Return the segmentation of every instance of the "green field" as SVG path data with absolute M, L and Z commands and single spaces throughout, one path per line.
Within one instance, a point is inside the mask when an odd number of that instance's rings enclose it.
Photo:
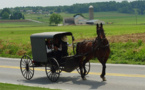
M 38 90 L 60 90 L 58 89 L 51 89 L 38 87 L 25 86 L 21 85 L 16 85 L 3 83 L 0 83 L 0 90 L 33 90 L 31 89 Z
M 25 17 L 28 19 L 32 19 L 41 21 L 44 23 L 26 22 L 16 22 L 0 23 L 0 56 L 3 57 L 15 57 L 19 58 L 25 53 L 31 56 L 32 58 L 32 54 L 30 40 L 30 35 L 35 33 L 46 32 L 47 32 L 68 31 L 73 33 L 74 36 L 76 41 L 79 41 L 96 37 L 96 27 L 95 25 L 77 26 L 49 26 L 47 20 L 48 20 L 46 16 L 44 15 L 29 15 Z M 138 16 L 138 21 L 137 26 L 135 20 L 135 15 L 116 13 L 118 12 L 110 12 L 104 13 L 106 12 L 102 12 L 100 13 L 95 13 L 95 18 L 100 18 L 98 19 L 103 20 L 106 22 L 112 22 L 112 23 L 104 25 L 104 28 L 106 36 L 109 37 L 119 35 L 123 35 L 137 33 L 145 33 L 144 18 L 144 16 Z M 142 39 L 135 42 L 128 40 L 130 41 L 124 42 L 118 42 L 110 43 L 111 51 L 110 57 L 109 58 L 108 63 L 116 63 L 135 64 L 145 64 L 145 59 L 144 55 L 145 51 L 145 45 Z M 73 15 L 74 14 L 68 14 L 62 13 L 60 14 L 64 17 L 69 17 Z M 87 13 L 83 15 L 87 18 Z M 98 60 L 92 60 L 92 62 L 96 62 Z M 137 50 L 136 52 L 134 51 Z

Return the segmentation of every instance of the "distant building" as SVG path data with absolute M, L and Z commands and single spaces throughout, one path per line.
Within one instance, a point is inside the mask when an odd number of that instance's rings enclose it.
M 64 18 L 63 23 L 63 25 L 74 25 L 75 23 L 74 22 L 74 18 Z
M 94 10 L 92 5 L 90 5 L 89 8 L 89 20 L 93 20 L 94 18 Z
M 76 17 L 70 18 L 64 18 L 63 23 L 63 25 L 82 25 L 86 24 L 86 21 L 88 21 L 81 16 L 79 15 L 74 16 Z
M 89 7 L 89 20 L 85 19 L 83 19 L 85 18 L 80 15 L 77 15 L 73 18 L 65 18 L 63 24 L 66 25 L 74 25 L 72 24 L 76 25 L 80 25 L 93 24 L 101 24 L 99 23 L 105 24 L 105 22 L 103 21 L 98 20 L 94 20 L 94 14 L 93 7 L 91 4 Z
M 34 10 L 26 10 L 26 12 L 30 14 L 35 12 L 32 11 Z
M 99 23 L 105 24 L 105 22 L 104 21 L 96 20 L 89 20 L 85 23 L 88 24 L 101 24 Z
M 89 20 L 87 20 L 86 24 L 101 24 L 99 23 L 105 24 L 105 22 L 103 21 L 98 20 L 94 20 L 94 8 L 91 4 L 89 7 Z
M 86 24 L 86 21 L 88 21 L 81 16 L 79 15 L 75 16 L 74 19 L 75 25 L 82 25 Z

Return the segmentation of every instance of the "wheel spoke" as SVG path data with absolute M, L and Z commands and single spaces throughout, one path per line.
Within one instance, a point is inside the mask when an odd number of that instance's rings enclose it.
M 32 76 L 33 72 L 33 71 L 31 70 L 29 71 Z
M 24 77 L 25 76 L 27 71 L 25 69 L 23 72 Z
M 27 70 L 24 74 L 25 79 L 27 76 Z
M 29 75 L 27 71 L 26 76 L 29 80 L 28 74 Z
M 28 63 L 30 67 L 31 65 L 32 64 L 30 60 L 29 59 Z
M 32 75 L 30 71 L 28 73 L 28 78 L 31 78 L 31 74 Z
M 21 63 L 22 65 L 26 65 L 25 58 Z

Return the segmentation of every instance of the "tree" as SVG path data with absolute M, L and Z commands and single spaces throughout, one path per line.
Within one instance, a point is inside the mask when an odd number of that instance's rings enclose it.
M 23 14 L 22 19 L 25 19 L 25 16 Z
M 62 22 L 63 19 L 61 15 L 55 13 L 51 14 L 51 15 L 49 19 L 50 26 L 52 23 L 56 24 L 60 24 L 58 23 Z
M 1 13 L 2 20 L 3 19 L 9 19 L 9 16 L 11 12 L 10 11 L 8 8 L 4 8 Z
M 8 8 L 4 8 L 1 13 L 1 15 L 6 12 L 9 14 L 11 14 L 10 10 Z
M 9 19 L 9 13 L 5 12 L 2 14 L 2 19 Z
M 10 19 L 25 19 L 24 16 L 24 14 L 23 16 L 21 12 L 15 12 L 11 15 Z
M 56 10 L 56 12 L 60 13 L 61 12 L 61 8 L 57 7 Z

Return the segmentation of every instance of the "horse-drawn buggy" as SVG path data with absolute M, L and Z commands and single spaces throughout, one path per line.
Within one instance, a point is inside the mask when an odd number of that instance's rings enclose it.
M 34 67 L 45 67 L 45 71 L 47 76 L 50 80 L 54 82 L 58 80 L 60 75 L 61 71 L 70 72 L 71 72 L 76 69 L 77 69 L 78 73 L 80 73 L 80 70 L 78 69 L 79 65 L 79 61 L 78 59 L 83 55 L 76 55 L 74 50 L 75 48 L 73 43 L 74 39 L 74 38 L 71 32 L 46 32 L 42 33 L 39 33 L 33 34 L 30 36 L 32 49 L 32 53 L 33 59 L 32 59 L 27 55 L 25 55 L 21 58 L 20 65 L 21 72 L 24 78 L 28 80 L 29 80 L 33 77 L 34 73 Z M 68 49 L 69 45 L 72 49 L 74 54 L 70 56 L 68 53 Z M 88 74 L 90 70 L 90 62 L 89 62 L 86 64 L 87 72 L 86 74 Z M 68 38 L 70 43 L 71 42 L 73 44 L 68 44 Z
M 30 38 L 31 38 L 32 53 L 33 59 L 31 59 L 28 55 L 24 55 L 21 59 L 20 63 L 20 67 L 23 77 L 29 80 L 33 77 L 34 73 L 34 67 L 45 67 L 46 74 L 49 79 L 54 82 L 58 80 L 60 75 L 61 71 L 70 72 L 71 72 L 76 69 L 81 76 L 83 80 L 87 79 L 84 77 L 89 73 L 90 69 L 90 64 L 89 60 L 90 60 L 93 58 L 97 58 L 100 62 L 102 65 L 102 72 L 100 76 L 104 82 L 106 79 L 105 80 L 106 68 L 106 63 L 110 53 L 110 50 L 109 43 L 105 35 L 103 27 L 103 24 L 97 24 L 96 26 L 97 37 L 93 40 L 78 42 L 75 46 L 74 42 L 73 44 L 74 38 L 71 32 L 46 32 L 42 33 L 32 34 Z M 72 50 L 74 54 L 70 56 L 68 53 L 68 47 L 67 38 L 69 35 L 72 45 Z M 75 47 L 76 45 L 76 49 Z

